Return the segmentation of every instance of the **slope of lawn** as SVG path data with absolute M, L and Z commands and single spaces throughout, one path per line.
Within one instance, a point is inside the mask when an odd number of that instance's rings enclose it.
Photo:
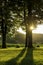
M 37 49 L 37 47 L 32 49 L 21 47 L 18 48 L 14 47 L 9 47 L 5 49 L 0 48 L 0 65 L 43 65 L 43 47 L 38 47 Z

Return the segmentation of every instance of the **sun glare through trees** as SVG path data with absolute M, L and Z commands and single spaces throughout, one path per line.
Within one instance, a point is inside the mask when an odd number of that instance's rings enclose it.
M 0 0 L 0 65 L 43 65 L 43 0 Z
M 30 30 L 32 30 L 32 33 L 41 34 L 43 34 L 43 24 L 41 24 L 37 25 L 38 26 L 34 29 L 33 25 L 32 27 L 31 25 Z M 22 30 L 21 26 L 17 31 L 23 34 L 25 34 L 27 33 L 23 31 L 25 30 Z
M 41 24 L 36 26 L 38 27 L 36 28 L 32 31 L 32 33 L 43 34 L 43 24 Z

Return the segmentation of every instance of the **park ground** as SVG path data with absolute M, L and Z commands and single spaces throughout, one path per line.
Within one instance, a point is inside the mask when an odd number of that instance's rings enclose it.
M 38 47 L 33 46 L 35 47 L 31 49 L 32 48 L 26 48 L 22 45 L 21 44 L 19 45 L 8 44 L 7 46 L 9 46 L 5 49 L 2 49 L 0 46 L 0 65 L 43 65 L 43 43 L 42 45 L 38 45 L 40 46 Z

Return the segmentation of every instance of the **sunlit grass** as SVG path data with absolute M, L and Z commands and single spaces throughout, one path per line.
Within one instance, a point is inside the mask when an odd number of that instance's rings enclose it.
M 16 57 L 21 51 L 17 51 L 17 50 L 12 49 L 10 50 L 1 50 L 0 53 L 0 58 L 1 60 L 0 61 L 7 61 L 11 59 Z
M 40 65 L 41 62 L 43 65 L 43 49 L 37 49 L 33 51 L 33 57 L 35 62 L 39 63 L 39 65 Z
M 31 49 L 26 48 L 25 50 L 25 47 L 18 47 L 20 48 L 14 47 L 9 47 L 5 49 L 0 48 L 0 65 L 43 65 L 43 46 L 42 48 L 40 47 L 36 48 L 38 47 Z
M 25 57 L 27 52 L 27 48 L 26 50 L 22 56 L 18 59 L 17 63 L 20 63 Z

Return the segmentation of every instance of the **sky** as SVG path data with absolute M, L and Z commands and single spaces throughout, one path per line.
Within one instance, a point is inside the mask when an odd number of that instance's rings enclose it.
M 38 24 L 40 25 L 36 25 L 38 26 L 33 30 L 32 29 L 32 33 L 41 34 L 43 34 L 43 24 Z M 26 34 L 26 32 L 24 32 L 20 27 L 17 31 L 23 34 Z
M 35 29 L 31 32 L 34 33 L 43 34 L 43 24 L 39 24 L 41 25 L 37 25 L 36 29 Z

